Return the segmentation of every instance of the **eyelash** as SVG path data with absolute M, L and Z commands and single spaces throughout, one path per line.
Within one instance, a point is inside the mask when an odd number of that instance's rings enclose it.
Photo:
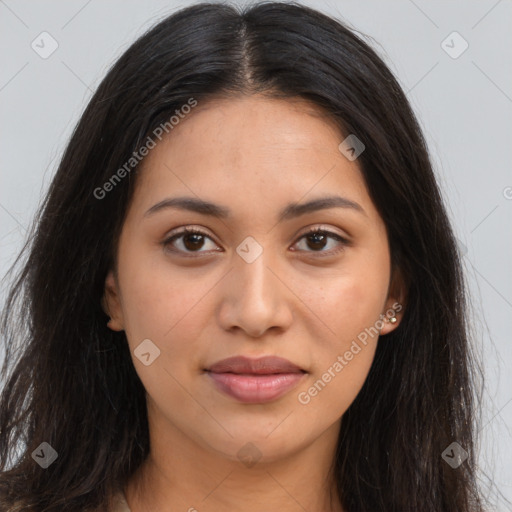
M 304 251 L 317 254 L 321 257 L 326 256 L 332 256 L 342 251 L 345 247 L 350 245 L 350 241 L 336 233 L 317 226 L 309 229 L 308 231 L 302 234 L 296 243 L 314 234 L 328 235 L 328 238 L 332 238 L 341 243 L 341 247 L 335 250 L 325 251 Z M 166 248 L 176 240 L 190 234 L 196 234 L 212 239 L 208 234 L 195 228 L 183 228 L 180 232 L 176 233 L 165 239 L 161 244 Z M 186 254 L 186 257 L 200 257 L 201 252 L 208 252 L 206 251 L 202 251 L 190 252 L 174 249 L 167 249 L 171 252 L 176 253 Z

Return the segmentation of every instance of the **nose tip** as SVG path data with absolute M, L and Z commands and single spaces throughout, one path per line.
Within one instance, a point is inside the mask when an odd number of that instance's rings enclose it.
M 280 282 L 275 273 L 267 264 L 267 259 L 263 253 L 249 264 L 242 256 L 236 263 L 226 284 L 226 291 L 220 313 L 220 320 L 224 328 L 230 330 L 240 327 L 250 338 L 259 338 L 270 329 L 284 329 L 290 325 L 292 318 L 290 309 L 287 305 L 288 298 L 285 292 L 286 288 Z M 247 242 L 250 253 L 251 242 Z

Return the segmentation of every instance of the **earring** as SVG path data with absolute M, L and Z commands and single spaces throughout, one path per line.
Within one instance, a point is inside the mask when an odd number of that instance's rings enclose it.
M 389 317 L 387 316 L 386 315 L 384 319 L 385 321 L 393 324 L 397 322 L 396 314 L 397 313 L 393 312 L 393 316 Z

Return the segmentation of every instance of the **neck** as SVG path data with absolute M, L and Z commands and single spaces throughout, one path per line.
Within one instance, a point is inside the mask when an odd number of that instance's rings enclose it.
M 165 432 L 158 432 L 158 426 L 150 427 L 150 455 L 129 481 L 126 490 L 126 498 L 132 512 L 147 512 L 155 510 L 168 510 L 171 505 L 174 510 L 184 510 L 190 512 L 229 512 L 236 510 L 255 512 L 263 509 L 290 512 L 318 511 L 343 512 L 335 486 L 332 467 L 339 429 L 339 421 L 326 431 L 310 445 L 284 457 L 274 460 L 263 457 L 254 464 L 231 460 L 200 445 L 175 428 L 166 427 Z

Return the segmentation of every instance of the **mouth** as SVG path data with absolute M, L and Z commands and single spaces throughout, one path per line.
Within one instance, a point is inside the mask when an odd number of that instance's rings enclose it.
M 285 359 L 273 356 L 269 356 L 253 359 L 241 356 L 237 356 L 217 362 L 205 370 L 206 374 L 210 377 L 216 388 L 223 393 L 243 403 L 266 403 L 278 399 L 293 389 L 303 379 L 307 372 L 298 366 Z

